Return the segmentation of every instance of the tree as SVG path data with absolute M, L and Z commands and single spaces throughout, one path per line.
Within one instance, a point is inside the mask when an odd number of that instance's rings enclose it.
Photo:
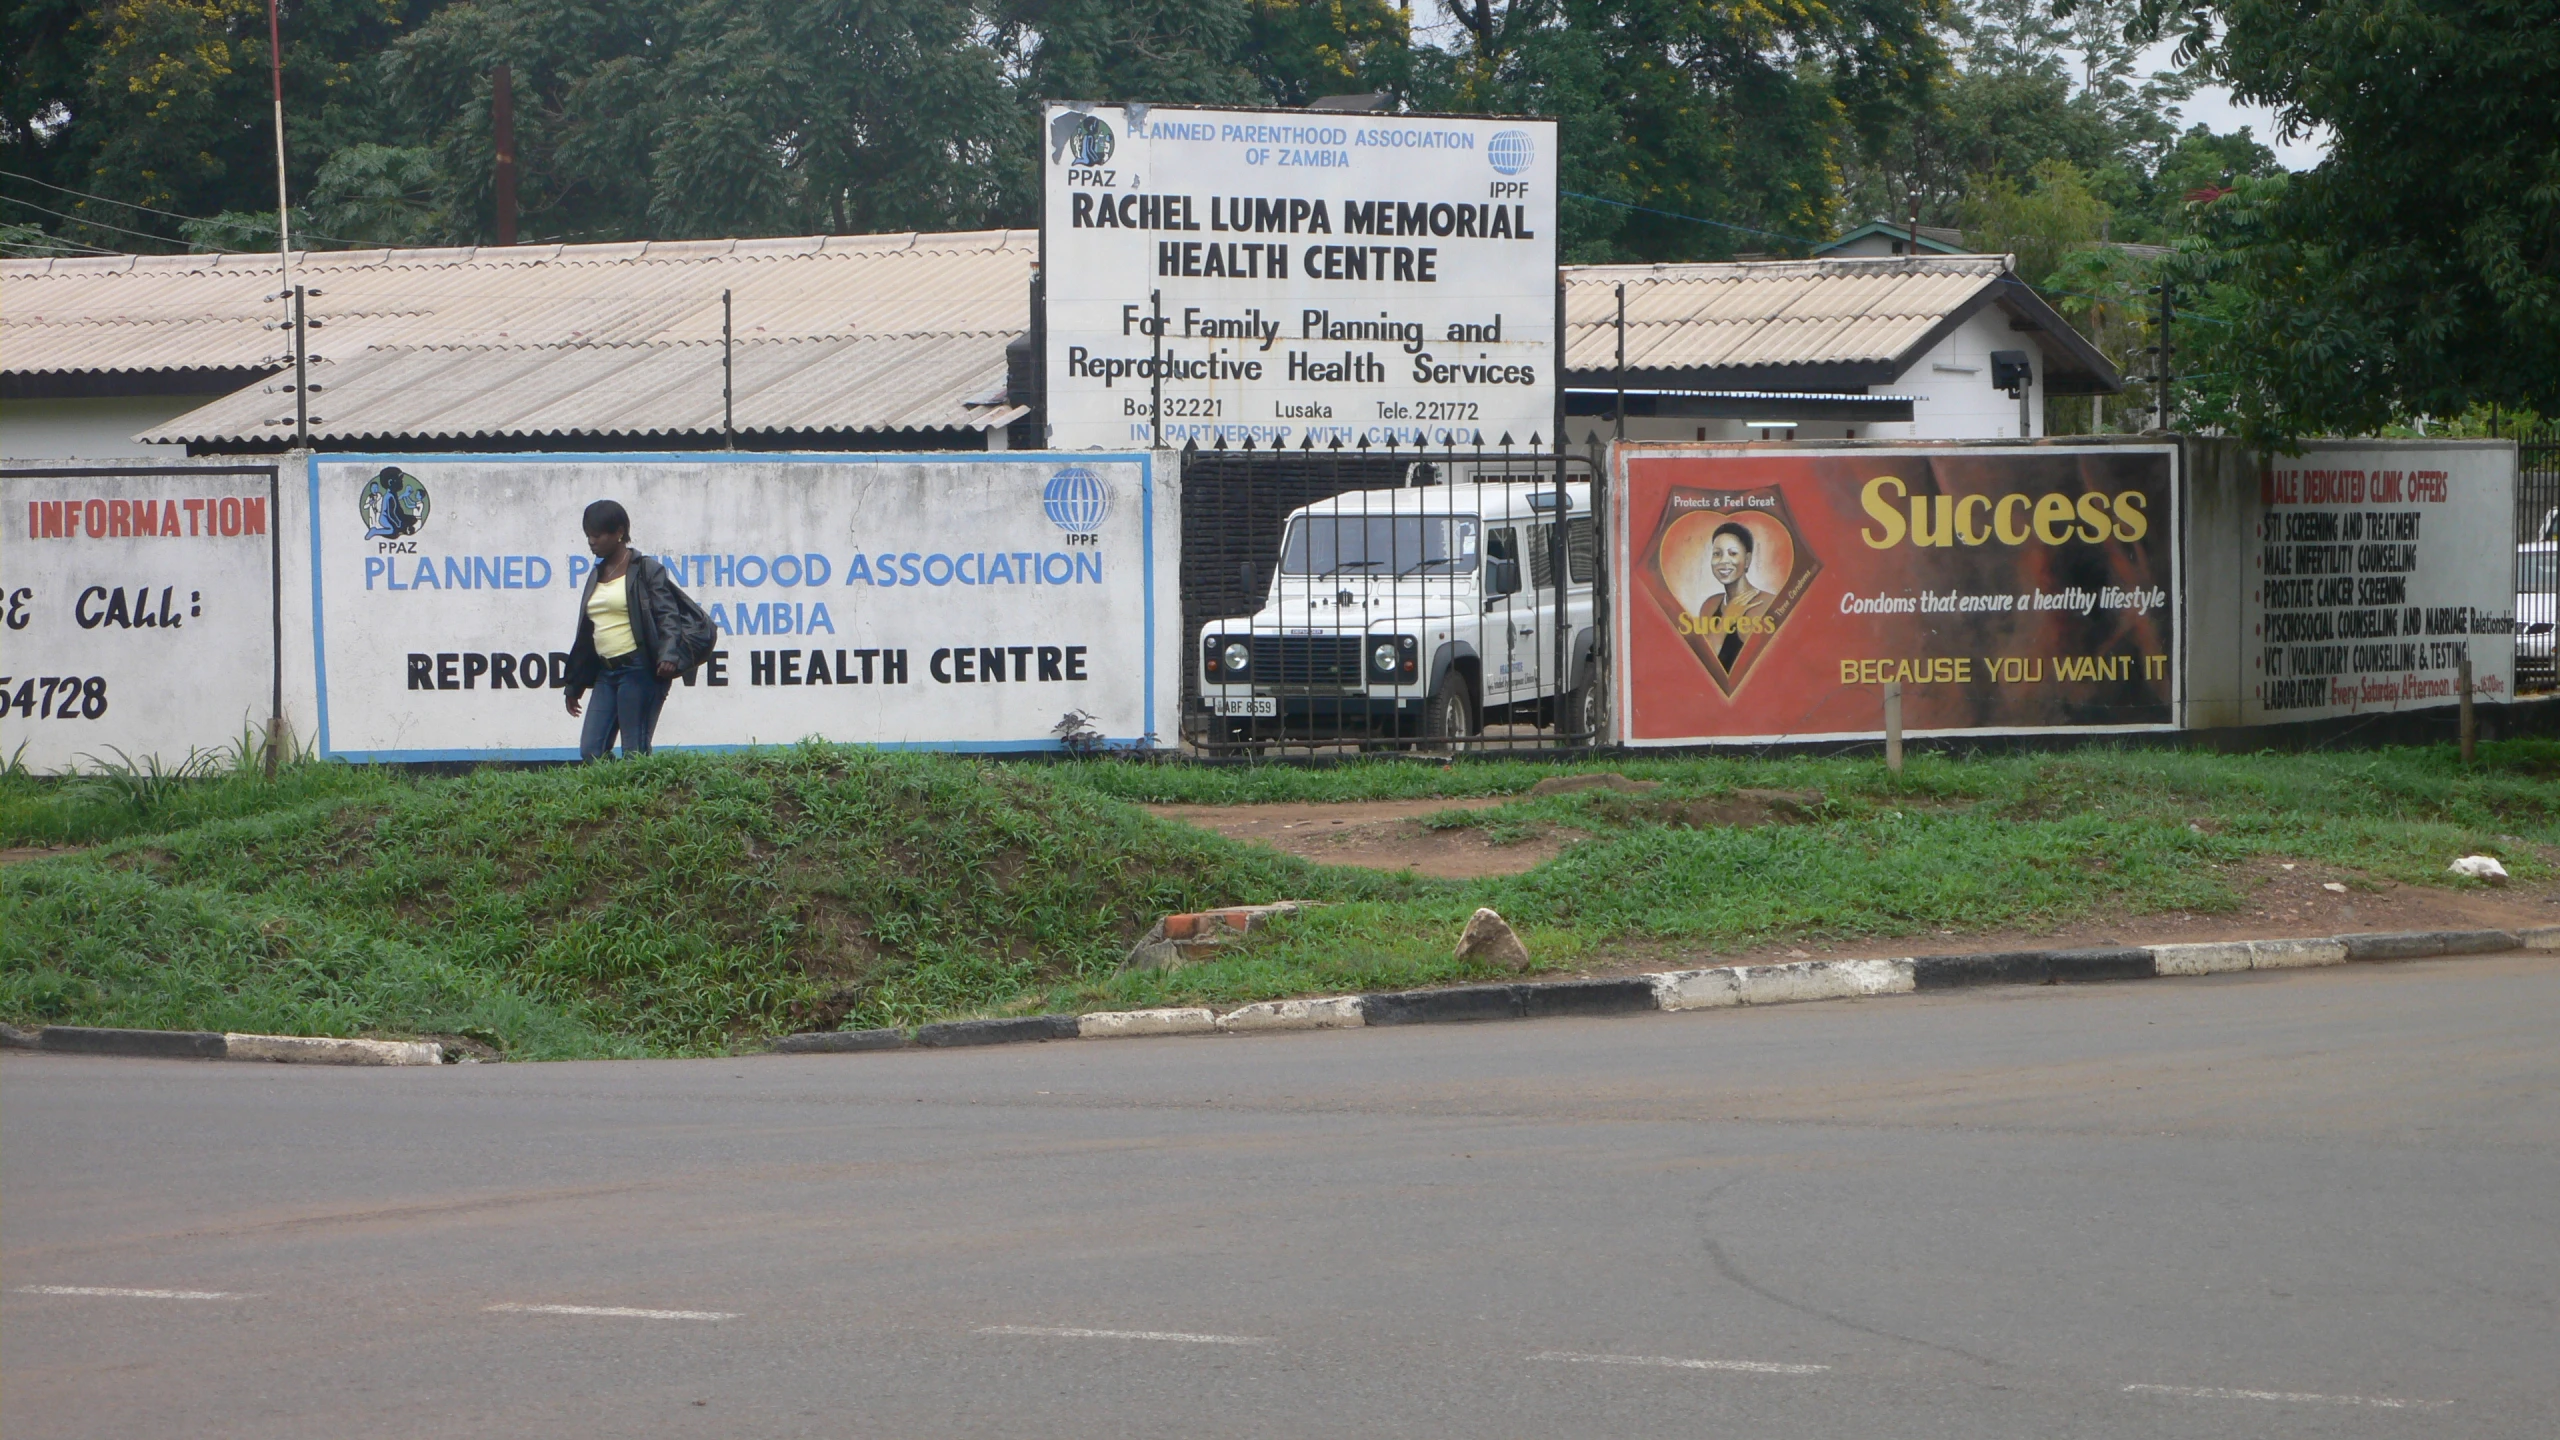
M 2173 271 L 2215 320 L 2179 342 L 2230 388 L 2220 420 L 2263 442 L 2321 433 L 2362 433 L 2403 417 L 2458 415 L 2479 405 L 2548 412 L 2560 406 L 2560 103 L 2560 0 L 2146 0 L 2145 24 L 2180 37 L 2180 54 L 2245 100 L 2274 106 L 2287 136 L 2325 129 L 2333 138 L 2328 158 L 2306 174 L 2246 180 L 2201 210 L 2202 242 L 2181 252 Z
M 1564 206 L 1563 253 L 1572 261 L 1719 258 L 1740 250 L 1782 249 L 1831 232 L 1841 163 L 1854 138 L 1927 90 L 1947 64 L 1939 36 L 1945 0 L 1854 0 L 1815 6 L 1727 6 L 1681 0 L 1447 0 L 1468 44 L 1419 98 L 1444 109 L 1538 113 L 1559 120 L 1563 189 L 1573 193 Z
M 256 0 L 26 0 L 1 21 L 10 50 L 0 110 L 0 167 L 31 178 L 0 180 L 15 220 L 44 222 L 67 242 L 125 250 L 179 248 L 181 217 L 263 210 L 271 241 L 276 178 L 266 6 Z M 424 17 L 434 0 L 300 0 L 284 9 L 285 92 L 291 173 L 297 195 L 336 147 L 370 138 L 374 112 L 362 69 L 385 44 Z
M 486 0 L 445 10 L 384 57 L 380 72 L 388 107 L 433 156 L 434 182 L 414 196 L 412 156 L 352 155 L 332 169 L 335 205 L 369 204 L 456 241 L 485 240 L 493 227 L 492 69 L 505 61 L 513 79 L 522 233 L 568 240 L 964 228 L 991 223 L 1005 206 L 1002 166 L 1018 139 L 998 57 L 968 5 L 949 0 L 639 0 L 596 10 L 555 0 Z

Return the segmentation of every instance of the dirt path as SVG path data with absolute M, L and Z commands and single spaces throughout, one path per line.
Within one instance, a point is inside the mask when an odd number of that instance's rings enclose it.
M 79 847 L 0 847 L 0 866 L 26 862 L 75 852 Z
M 1490 843 L 1482 829 L 1430 830 L 1418 818 L 1453 810 L 1478 810 L 1497 806 L 1514 797 L 1496 797 L 1318 804 L 1266 804 L 1231 806 L 1159 805 L 1145 807 L 1158 816 L 1197 826 L 1234 839 L 1259 843 L 1319 863 L 1411 872 L 1431 878 L 1464 879 L 1521 873 L 1558 856 L 1574 834 L 1552 831 L 1507 844 Z

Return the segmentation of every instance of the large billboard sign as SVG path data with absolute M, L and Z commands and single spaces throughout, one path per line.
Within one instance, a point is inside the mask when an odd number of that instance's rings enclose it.
M 0 471 L 0 758 L 42 773 L 157 761 L 170 765 L 252 739 L 273 714 L 276 685 L 274 467 L 104 467 Z
M 1048 442 L 1057 448 L 1241 445 L 1488 445 L 1553 437 L 1560 356 L 1556 319 L 1556 129 L 1544 120 L 1050 104 L 1044 132 L 1043 274 Z
M 2456 704 L 2460 663 L 2471 660 L 2476 698 L 2494 703 L 2512 697 L 2518 579 L 2515 510 L 2518 453 L 2513 441 L 2312 442 L 2299 457 L 2266 457 L 2250 518 L 2243 652 L 2251 657 L 2242 710 L 2247 723 L 2272 723 Z
M 1102 744 L 1146 747 L 1176 734 L 1180 640 L 1175 596 L 1178 481 L 1171 458 L 1139 453 L 1064 456 L 1023 453 L 983 458 L 913 455 L 636 456 L 446 455 L 315 456 L 308 469 L 320 750 L 333 758 L 386 761 L 575 758 L 578 722 L 566 716 L 561 690 L 591 560 L 580 523 L 590 501 L 617 499 L 633 518 L 632 545 L 662 561 L 720 628 L 718 650 L 669 695 L 655 737 L 660 748 L 718 748 L 825 741 L 961 750 L 1055 750 L 1060 720 L 1077 711 Z
M 1625 578 L 1615 610 L 1618 726 L 1627 744 L 1646 745 L 1846 739 L 1881 733 L 1885 685 L 1898 682 L 1909 734 L 2167 730 L 2179 723 L 2180 582 L 2174 445 L 1887 447 L 1619 446 L 1616 463 L 1617 573 Z

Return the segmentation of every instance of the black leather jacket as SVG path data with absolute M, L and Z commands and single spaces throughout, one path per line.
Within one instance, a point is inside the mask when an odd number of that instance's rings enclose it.
M 654 667 L 660 663 L 683 664 L 676 642 L 680 623 L 673 579 L 659 561 L 634 551 L 626 572 L 626 593 L 629 604 L 629 622 L 640 654 Z M 592 688 L 605 665 L 595 645 L 593 620 L 586 608 L 601 578 L 601 566 L 590 570 L 579 604 L 577 629 L 571 650 L 566 686 L 571 695 L 579 695 Z

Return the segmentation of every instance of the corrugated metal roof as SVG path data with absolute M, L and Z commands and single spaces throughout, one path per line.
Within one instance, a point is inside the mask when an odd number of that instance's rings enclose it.
M 1927 256 L 1661 265 L 1567 267 L 1567 370 L 1589 372 L 1616 366 L 1615 288 L 1627 286 L 1627 367 L 1646 371 L 1894 362 L 1949 316 L 1973 302 L 2008 272 L 2006 256 Z
M 1027 327 L 1029 273 L 1038 249 L 1034 231 L 988 231 L 933 234 L 305 253 L 295 258 L 295 279 L 322 292 L 307 308 L 323 325 L 311 348 L 346 359 L 369 347 L 540 346 L 717 341 L 721 332 L 721 292 L 733 291 L 738 339 L 828 339 L 966 335 L 1014 337 Z M 262 367 L 289 347 L 268 325 L 284 316 L 274 255 L 221 254 L 0 260 L 0 368 L 11 374 Z
M 714 342 L 532 346 L 430 346 L 377 349 L 313 366 L 312 435 L 322 444 L 549 435 L 717 435 L 723 425 L 722 346 Z M 735 429 L 741 434 L 996 428 L 1029 412 L 1005 401 L 1004 337 L 961 334 L 747 341 L 734 348 Z M 214 401 L 137 437 L 148 442 L 215 444 L 290 438 L 293 400 L 274 380 Z

